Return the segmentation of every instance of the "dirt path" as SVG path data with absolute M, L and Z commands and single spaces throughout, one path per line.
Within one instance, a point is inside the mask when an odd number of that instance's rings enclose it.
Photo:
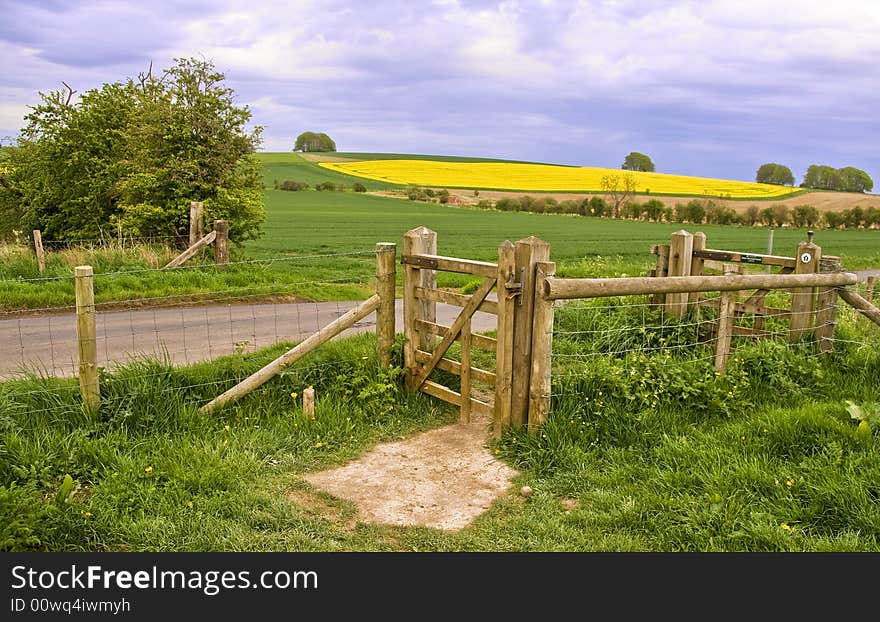
M 362 457 L 341 467 L 305 475 L 303 479 L 310 484 L 335 496 L 352 502 L 357 506 L 360 521 L 399 526 L 423 526 L 443 530 L 458 530 L 468 525 L 479 515 L 489 509 L 498 497 L 507 493 L 512 479 L 519 473 L 493 456 L 487 448 L 489 421 L 484 419 L 467 424 L 454 424 L 419 434 L 402 441 L 380 445 Z

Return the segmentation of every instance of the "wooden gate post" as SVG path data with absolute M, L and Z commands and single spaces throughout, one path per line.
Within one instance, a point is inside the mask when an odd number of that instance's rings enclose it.
M 514 245 L 508 240 L 500 245 L 498 251 L 497 278 L 496 287 L 498 308 L 496 342 L 496 373 L 493 420 L 493 436 L 497 438 L 511 425 L 512 391 L 514 356 L 513 350 L 514 346 L 515 296 L 510 296 L 505 286 L 516 267 Z
M 690 276 L 702 276 L 704 267 L 704 258 L 693 257 L 693 251 L 703 251 L 706 247 L 706 234 L 702 232 L 698 232 L 693 235 L 693 239 L 691 256 L 692 258 L 689 273 Z M 701 292 L 693 292 L 688 295 L 688 302 L 692 305 L 696 304 L 701 299 Z
M 424 269 L 405 263 L 404 272 L 404 330 L 406 342 L 404 351 L 407 389 L 415 390 L 414 382 L 418 372 L 418 365 L 416 359 L 416 350 L 421 349 L 429 352 L 433 350 L 432 335 L 422 333 L 416 329 L 416 320 L 436 322 L 436 303 L 423 299 L 416 299 L 416 289 L 420 287 L 425 288 L 433 288 L 436 283 L 436 274 L 434 270 Z M 437 233 L 425 227 L 418 227 L 407 232 L 403 239 L 403 256 L 418 254 L 436 254 L 437 246 Z
M 93 268 L 89 266 L 76 266 L 75 271 L 75 292 L 77 323 L 77 331 L 79 362 L 79 380 L 83 402 L 91 411 L 96 412 L 100 402 L 100 391 L 97 361 L 96 324 L 93 285 Z
M 226 265 L 228 262 L 228 222 L 224 220 L 214 220 L 214 229 L 216 236 L 214 241 L 215 247 L 215 263 L 218 265 Z
M 720 297 L 719 315 L 718 319 L 716 337 L 714 365 L 717 371 L 723 373 L 726 371 L 730 353 L 733 330 L 736 318 L 735 314 L 737 291 L 722 291 Z M 725 275 L 730 275 L 735 274 L 735 272 L 725 270 Z
M 189 246 L 192 246 L 203 237 L 202 229 L 203 211 L 203 202 L 191 201 L 190 206 L 189 235 Z
M 391 367 L 391 355 L 395 334 L 396 245 L 392 243 L 377 243 L 376 248 L 377 259 L 376 274 L 377 281 L 376 292 L 381 297 L 381 302 L 376 312 L 376 321 L 377 347 L 380 366 L 384 369 Z
M 536 281 L 532 343 L 532 360 L 530 384 L 530 399 L 528 429 L 534 431 L 544 424 L 550 411 L 552 380 L 552 349 L 554 314 L 554 300 L 545 297 L 545 279 L 555 276 L 555 262 L 538 262 L 536 266 Z
M 651 247 L 651 252 L 657 255 L 656 265 L 655 269 L 651 272 L 651 276 L 656 277 L 664 277 L 668 276 L 670 247 L 667 243 L 666 245 L 655 245 Z M 649 304 L 654 305 L 663 305 L 665 300 L 665 295 L 661 294 L 651 294 L 649 297 Z
M 43 273 L 45 269 L 45 256 L 41 238 L 41 230 L 33 230 L 33 236 L 35 251 L 37 259 L 39 273 Z
M 823 354 L 833 352 L 836 323 L 838 297 L 836 289 L 831 287 L 824 287 L 818 289 L 815 329 L 815 336 L 818 341 L 819 352 Z
M 671 235 L 668 276 L 691 276 L 691 270 L 694 235 L 684 230 L 679 230 Z M 666 311 L 672 318 L 683 318 L 687 312 L 689 293 L 673 293 L 666 296 Z
M 792 290 L 792 312 L 790 325 L 789 336 L 791 340 L 799 339 L 812 330 L 814 323 L 813 315 L 816 306 L 815 302 L 816 288 L 798 288 Z M 821 248 L 811 241 L 798 244 L 794 274 L 804 274 L 817 273 L 819 269 L 819 261 L 821 257 Z M 812 239 L 812 231 L 808 236 Z
M 531 235 L 530 237 L 515 242 L 515 265 L 513 278 L 521 284 L 520 294 L 515 299 L 516 303 L 513 307 L 514 317 L 513 340 L 511 426 L 516 427 L 524 425 L 528 422 L 530 373 L 531 369 L 531 356 L 536 270 L 536 263 L 550 261 L 550 244 Z M 499 287 L 499 293 L 504 288 Z

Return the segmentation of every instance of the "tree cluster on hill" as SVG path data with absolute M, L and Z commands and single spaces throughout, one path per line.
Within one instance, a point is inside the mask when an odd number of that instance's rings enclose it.
M 261 140 L 261 128 L 246 129 L 252 115 L 248 108 L 233 105 L 233 90 L 223 85 L 224 75 L 213 68 L 212 62 L 194 59 L 175 59 L 175 65 L 158 75 L 149 70 L 123 82 L 110 83 L 87 91 L 75 102 L 75 91 L 65 84 L 65 89 L 40 94 L 41 103 L 32 107 L 15 147 L 7 150 L 5 168 L 0 174 L 0 236 L 16 229 L 41 229 L 47 239 L 63 240 L 99 238 L 119 232 L 138 237 L 187 235 L 190 201 L 201 201 L 207 220 L 227 219 L 231 241 L 241 241 L 259 236 L 264 219 L 262 168 L 254 153 Z
M 625 170 L 648 172 L 654 172 L 655 168 L 654 164 L 649 156 L 638 152 L 630 152 L 625 158 L 624 162 L 621 168 Z
M 801 186 L 805 188 L 831 190 L 847 192 L 870 192 L 873 188 L 873 181 L 865 171 L 850 166 L 837 169 L 827 165 L 810 165 L 807 170 Z
M 789 167 L 776 163 L 764 163 L 758 169 L 756 175 L 756 182 L 763 183 L 787 186 L 792 186 L 794 183 L 794 177 Z
M 337 150 L 335 142 L 325 133 L 318 133 L 307 131 L 298 135 L 295 141 L 294 151 L 311 152 L 334 152 Z

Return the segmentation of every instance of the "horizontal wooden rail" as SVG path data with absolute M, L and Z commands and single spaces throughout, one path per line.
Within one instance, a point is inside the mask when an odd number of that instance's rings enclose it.
M 455 306 L 462 307 L 466 306 L 472 297 L 471 295 L 465 295 L 438 289 L 432 289 L 417 287 L 415 289 L 415 297 L 419 299 L 448 304 Z M 479 311 L 495 315 L 498 315 L 498 306 L 496 301 L 487 299 L 482 302 L 478 308 Z
M 450 327 L 423 320 L 416 320 L 415 324 L 418 331 L 428 334 L 442 337 L 447 333 Z M 494 353 L 496 352 L 497 344 L 497 340 L 493 338 L 475 333 L 471 335 L 472 345 L 481 349 Z
M 854 291 L 843 288 L 838 288 L 837 291 L 840 297 L 846 302 L 852 306 L 865 317 L 880 326 L 880 309 Z
M 497 264 L 493 263 L 469 260 L 429 254 L 411 254 L 402 256 L 401 263 L 427 269 L 433 269 L 448 272 L 462 273 L 494 278 L 497 274 Z
M 285 367 L 290 365 L 301 358 L 306 354 L 339 334 L 377 309 L 381 302 L 381 297 L 376 294 L 327 325 L 287 352 L 266 365 L 250 376 L 200 408 L 201 412 L 209 413 L 229 402 L 236 400 L 260 386 L 276 375 Z
M 421 386 L 421 391 L 427 394 L 452 404 L 460 407 L 462 398 L 461 394 L 430 380 L 426 380 Z M 471 398 L 471 411 L 485 417 L 493 417 L 494 407 L 487 403 Z
M 812 287 L 835 287 L 854 284 L 859 280 L 855 273 L 841 272 L 839 273 L 795 274 L 765 274 L 710 276 L 683 276 L 659 278 L 646 277 L 562 279 L 549 277 L 545 280 L 543 292 L 544 297 L 551 300 L 666 293 L 680 293 L 747 290 L 752 289 L 780 289 Z
M 471 367 L 471 374 L 473 379 L 495 386 L 496 374 L 479 368 Z M 447 358 L 441 358 L 436 365 L 437 368 L 460 376 L 462 368 L 461 363 Z M 420 350 L 416 350 L 416 361 L 422 364 L 430 363 L 431 358 L 431 353 Z
M 794 258 L 790 257 L 761 254 L 753 254 L 730 251 L 711 249 L 693 250 L 693 257 L 718 261 L 770 266 L 775 266 L 794 267 L 798 261 Z
M 176 268 L 193 256 L 200 250 L 216 240 L 217 232 L 213 230 L 210 232 L 164 266 L 163 269 Z

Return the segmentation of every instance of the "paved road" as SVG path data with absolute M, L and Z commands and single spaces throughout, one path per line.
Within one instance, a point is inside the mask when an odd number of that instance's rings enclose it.
M 198 306 L 121 311 L 99 311 L 96 319 L 98 364 L 108 368 L 136 357 L 161 357 L 167 355 L 177 365 L 207 360 L 239 350 L 252 351 L 282 341 L 300 341 L 358 304 L 353 302 L 271 304 Z M 55 376 L 74 376 L 78 362 L 75 313 L 0 318 L 0 378 L 11 378 L 28 369 Z M 474 315 L 473 331 L 495 330 L 496 316 L 479 312 Z M 437 303 L 438 323 L 450 325 L 460 311 L 458 307 Z M 346 335 L 375 330 L 375 313 L 341 334 Z M 397 300 L 397 331 L 402 332 L 402 300 Z

